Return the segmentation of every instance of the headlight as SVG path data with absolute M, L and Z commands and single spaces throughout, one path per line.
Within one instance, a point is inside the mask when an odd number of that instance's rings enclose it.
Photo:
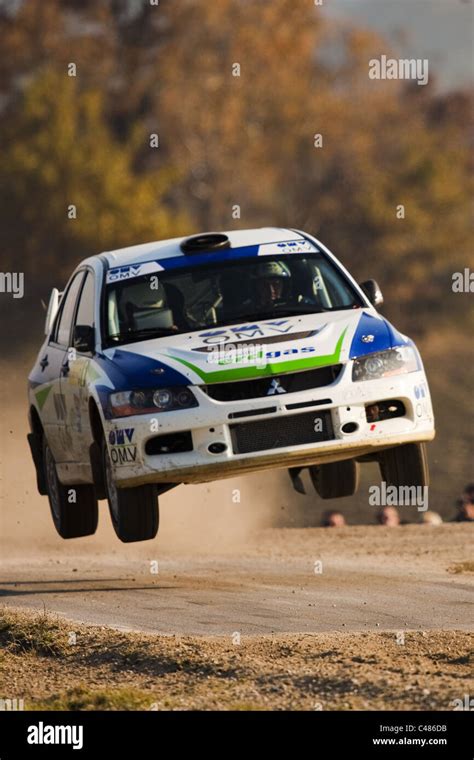
M 420 365 L 417 352 L 412 346 L 403 346 L 375 353 L 374 353 L 355 359 L 353 363 L 352 376 L 352 381 L 362 381 L 374 379 L 413 372 L 420 369 Z
M 142 414 L 158 413 L 194 407 L 198 406 L 198 402 L 190 389 L 186 387 L 177 387 L 173 388 L 147 389 L 140 390 L 124 391 L 110 394 L 109 399 L 111 412 L 113 417 L 121 417 Z

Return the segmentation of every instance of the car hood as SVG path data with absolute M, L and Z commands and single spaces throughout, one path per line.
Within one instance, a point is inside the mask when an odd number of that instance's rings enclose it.
M 189 384 L 198 385 L 267 376 L 341 363 L 362 355 L 411 342 L 393 328 L 390 323 L 375 312 L 363 309 L 353 309 L 250 322 L 152 339 L 105 350 L 97 360 L 110 379 L 109 387 L 118 389 Z

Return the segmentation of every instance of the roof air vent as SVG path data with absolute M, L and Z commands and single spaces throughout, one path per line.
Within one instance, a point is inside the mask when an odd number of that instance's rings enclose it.
M 192 254 L 206 251 L 207 252 L 211 252 L 228 248 L 230 247 L 230 241 L 227 235 L 220 233 L 203 233 L 186 238 L 181 244 L 180 247 L 183 253 Z

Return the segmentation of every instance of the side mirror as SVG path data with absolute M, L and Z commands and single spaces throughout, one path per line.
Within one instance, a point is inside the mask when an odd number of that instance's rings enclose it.
M 74 327 L 73 338 L 73 347 L 80 352 L 85 353 L 93 353 L 95 349 L 95 329 L 88 325 L 77 325 Z
M 359 284 L 364 292 L 367 296 L 371 304 L 376 307 L 382 305 L 384 302 L 384 298 L 381 290 L 378 284 L 375 280 L 371 279 Z
M 44 331 L 46 335 L 49 335 L 51 331 L 59 306 L 60 300 L 62 294 L 57 288 L 53 288 L 48 305 Z

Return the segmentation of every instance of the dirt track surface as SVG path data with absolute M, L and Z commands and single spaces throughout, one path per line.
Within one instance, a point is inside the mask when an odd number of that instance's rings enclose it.
M 81 542 L 68 542 L 68 554 L 58 552 L 27 559 L 11 557 L 1 563 L 0 594 L 5 605 L 58 613 L 70 620 L 137 631 L 183 635 L 253 635 L 341 631 L 472 630 L 474 569 L 470 554 L 474 525 L 450 524 L 437 527 L 412 525 L 397 528 L 351 527 L 340 529 L 266 529 L 240 545 L 212 552 L 189 551 L 181 556 L 153 542 L 135 547 L 128 546 L 108 554 L 94 552 L 90 546 L 80 554 Z
M 270 636 L 244 636 L 239 640 L 222 637 L 189 637 L 126 633 L 83 625 L 73 627 L 51 615 L 16 613 L 0 609 L 0 692 L 24 699 L 24 709 L 175 710 L 199 709 L 240 710 L 339 710 L 343 709 L 453 710 L 465 694 L 472 694 L 472 636 L 463 632 L 409 632 L 402 639 L 390 633 L 330 633 Z
M 474 566 L 472 559 L 474 524 L 410 525 L 396 528 L 356 525 L 341 529 L 271 527 L 267 525 L 292 525 L 299 497 L 288 489 L 288 476 L 277 472 L 192 487 L 181 487 L 162 498 L 160 534 L 154 541 L 124 546 L 114 535 L 105 504 L 101 503 L 98 534 L 86 539 L 63 541 L 54 531 L 46 498 L 36 494 L 33 469 L 25 443 L 25 409 L 6 405 L 1 466 L 3 501 L 0 505 L 0 602 L 9 614 L 17 607 L 13 624 L 6 623 L 0 608 L 0 693 L 24 697 L 27 709 L 38 707 L 68 709 L 161 709 L 453 709 L 452 701 L 471 693 Z M 36 625 L 33 614 L 47 610 L 47 619 Z M 351 521 L 350 500 L 345 500 L 343 508 Z M 77 634 L 77 646 L 68 642 L 71 633 Z M 420 516 L 409 513 L 405 518 L 414 521 Z M 240 501 L 232 500 L 238 488 Z M 64 619 L 54 624 L 56 613 Z

